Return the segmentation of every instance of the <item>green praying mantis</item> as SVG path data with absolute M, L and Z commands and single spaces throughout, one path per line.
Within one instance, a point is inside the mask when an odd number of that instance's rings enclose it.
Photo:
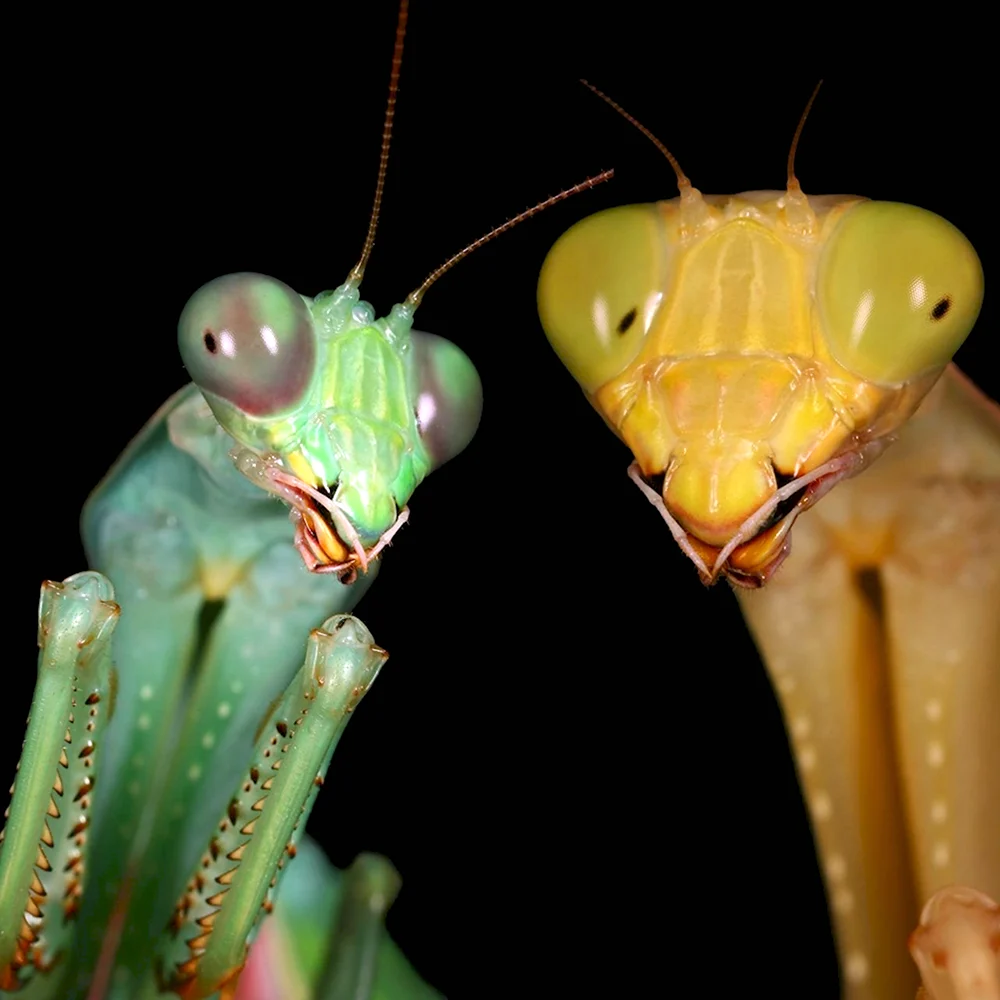
M 418 532 L 414 530 L 408 529 L 400 537 L 401 539 L 406 538 L 406 535 L 409 534 L 413 540 L 412 544 L 418 544 L 417 540 Z M 642 501 L 637 499 L 639 498 L 630 497 L 630 504 L 629 509 L 631 509 L 633 517 L 641 516 L 635 511 L 636 502 L 637 500 L 639 505 Z M 290 875 L 295 872 L 296 866 L 304 859 L 300 856 L 289 868 Z M 387 561 L 386 570 L 385 574 L 382 574 L 386 577 L 390 576 L 391 571 L 390 568 L 391 564 L 391 560 Z M 379 583 L 379 589 L 381 589 L 383 585 L 387 585 L 390 581 L 386 579 L 382 579 Z M 378 629 L 373 626 L 373 631 L 377 635 L 382 635 L 382 630 Z M 401 544 L 398 553 L 393 553 L 394 555 L 398 555 L 401 561 L 402 555 L 402 548 Z M 433 483 L 433 478 L 424 485 L 429 489 Z M 686 576 L 682 578 L 686 585 L 690 582 L 687 576 Z M 579 538 L 587 536 L 580 534 L 576 534 L 577 545 Z M 332 788 L 327 790 L 324 794 L 325 795 L 332 793 L 333 789 Z M 621 195 L 614 195 L 616 200 L 620 199 Z M 396 647 L 397 646 L 393 645 L 394 655 L 395 659 L 395 655 Z M 379 692 L 379 688 L 377 685 L 374 691 Z M 551 580 L 551 569 L 548 574 Z M 808 523 L 805 519 L 802 523 Z M 472 351 L 472 347 L 470 345 L 470 351 Z M 444 471 L 440 474 L 445 475 Z M 421 490 L 425 489 L 422 485 Z M 366 700 L 366 706 L 369 704 Z M 282 512 L 282 516 L 284 516 L 284 512 Z M 392 644 L 387 643 L 388 646 Z M 298 285 L 297 281 L 295 285 Z M 536 404 L 537 406 L 542 404 Z M 508 549 L 508 555 L 509 553 L 509 547 Z M 287 527 L 286 525 L 286 530 L 288 530 Z M 796 529 L 798 532 L 799 528 Z M 532 377 L 537 377 L 536 375 Z M 123 433 L 125 432 L 123 428 Z M 435 543 L 436 545 L 439 543 Z M 540 257 L 539 262 L 540 264 Z M 530 283 L 529 281 L 529 287 Z M 530 287 L 529 288 L 530 293 Z M 451 481 L 454 482 L 454 480 Z M 669 541 L 669 539 L 666 540 Z M 367 615 L 366 618 L 367 621 Z
M 480 378 L 464 353 L 447 341 L 411 330 L 413 314 L 427 289 L 459 259 L 531 214 L 611 177 L 607 171 L 524 212 L 446 261 L 383 320 L 360 297 L 360 284 L 373 246 L 383 190 L 408 11 L 400 5 L 374 209 L 360 259 L 341 287 L 308 300 L 277 279 L 245 272 L 214 280 L 195 293 L 180 317 L 178 345 L 194 381 L 166 402 L 115 464 L 84 507 L 82 529 L 89 562 L 103 569 L 44 584 L 39 614 L 39 677 L 5 829 L 0 884 L 0 987 L 39 996 L 236 996 L 247 953 L 288 861 L 299 853 L 301 833 L 344 727 L 387 657 L 350 610 L 375 577 L 375 561 L 408 517 L 407 501 L 429 472 L 465 449 L 482 411 Z M 378 934 L 362 928 L 392 903 L 394 873 L 367 860 L 368 891 L 342 891 L 338 939 L 354 941 L 345 962 L 333 955 L 322 989 L 337 997 L 373 987 Z M 309 634 L 305 662 L 296 674 L 297 634 Z M 403 965 L 403 980 L 390 990 L 414 991 Z M 288 509 L 295 526 L 289 547 Z

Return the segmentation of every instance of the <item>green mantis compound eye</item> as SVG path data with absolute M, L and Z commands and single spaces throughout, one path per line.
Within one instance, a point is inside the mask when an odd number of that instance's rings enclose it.
M 592 392 L 623 371 L 639 352 L 665 290 L 667 246 L 656 205 L 640 205 L 610 209 L 588 217 L 567 231 L 552 248 L 543 263 L 538 286 L 538 309 L 545 333 L 560 359 L 586 391 Z
M 817 285 L 818 304 L 829 348 L 839 363 L 863 378 L 882 384 L 900 383 L 945 367 L 970 332 L 980 311 L 983 294 L 983 272 L 974 248 L 959 230 L 935 213 L 899 203 L 871 201 L 861 203 L 847 211 L 832 234 L 820 261 Z
M 215 279 L 198 290 L 185 306 L 179 324 L 179 348 L 184 363 L 199 388 L 229 401 L 247 414 L 258 417 L 275 417 L 300 403 L 309 389 L 315 369 L 316 340 L 309 312 L 304 300 L 292 289 L 276 279 L 257 274 L 239 273 Z
M 480 421 L 483 402 L 482 384 L 475 367 L 463 351 L 446 339 L 418 331 L 412 331 L 418 387 L 416 417 L 422 440 L 436 468 L 458 455 L 474 437 Z

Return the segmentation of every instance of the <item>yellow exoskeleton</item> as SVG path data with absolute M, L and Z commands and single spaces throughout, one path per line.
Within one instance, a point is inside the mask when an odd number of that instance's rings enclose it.
M 795 176 L 793 143 L 786 190 L 706 197 L 694 188 L 665 147 L 606 97 L 661 148 L 676 170 L 681 196 L 667 202 L 610 209 L 579 222 L 554 245 L 543 266 L 538 289 L 539 313 L 549 341 L 599 413 L 635 455 L 629 472 L 708 584 L 725 575 L 732 583 L 781 701 L 821 857 L 848 1000 L 912 1000 L 919 978 L 906 944 L 910 937 L 928 996 L 938 1000 L 1000 999 L 1000 797 L 1000 411 L 949 363 L 975 323 L 983 297 L 983 269 L 969 241 L 945 219 L 917 207 L 850 196 L 805 196 Z M 822 497 L 826 498 L 796 527 L 791 558 L 791 524 Z

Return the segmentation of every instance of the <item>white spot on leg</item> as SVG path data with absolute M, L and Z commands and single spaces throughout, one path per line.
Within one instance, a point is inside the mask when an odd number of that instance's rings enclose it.
M 950 850 L 948 844 L 943 842 L 938 842 L 933 849 L 933 863 L 936 868 L 946 868 L 950 862 Z
M 244 685 L 242 680 L 237 679 L 232 681 L 230 685 L 230 689 L 233 694 L 239 694 L 243 691 Z
M 853 911 L 854 905 L 854 899 L 853 894 L 849 889 L 841 887 L 834 891 L 832 895 L 832 904 L 835 911 L 843 916 L 849 914 Z
M 201 744 L 203 748 L 210 749 L 215 745 L 215 736 L 213 732 L 209 731 L 204 733 L 201 739 Z
M 931 812 L 931 818 L 934 823 L 939 824 L 946 822 L 948 813 L 947 803 L 944 800 L 940 799 L 932 803 Z
M 827 862 L 826 871 L 828 879 L 832 882 L 838 882 L 844 879 L 847 873 L 847 866 L 846 861 L 841 854 L 831 854 Z
M 930 721 L 935 722 L 941 719 L 942 713 L 942 705 L 939 699 L 932 698 L 927 701 L 925 708 L 926 717 Z
M 824 821 L 829 819 L 832 815 L 832 801 L 830 797 L 826 792 L 821 791 L 816 793 L 812 800 L 812 814 L 817 821 Z
M 945 756 L 945 752 L 943 744 L 936 740 L 929 743 L 927 749 L 927 762 L 930 767 L 935 768 L 941 767 L 944 762 Z
M 869 964 L 867 959 L 861 952 L 855 952 L 848 955 L 845 962 L 845 974 L 848 981 L 853 984 L 860 984 L 866 982 L 869 976 Z
M 152 685 L 146 684 L 141 687 L 139 694 L 140 700 L 146 701 L 150 700 L 153 696 L 154 691 Z
M 217 709 L 218 716 L 223 719 L 227 718 L 231 712 L 231 705 L 227 702 L 221 702 Z
M 791 728 L 793 735 L 796 739 L 803 739 L 809 736 L 811 729 L 811 724 L 808 716 L 800 715 L 793 720 Z
M 197 764 L 192 764 L 189 768 L 187 774 L 189 780 L 193 782 L 198 780 L 201 776 L 202 772 L 201 766 Z
M 800 750 L 798 754 L 799 764 L 803 771 L 811 771 L 815 768 L 817 761 L 817 756 L 815 748 L 810 745 L 805 745 Z
M 151 720 L 150 716 L 144 713 L 139 716 L 136 721 L 136 725 L 139 730 L 149 730 L 151 726 Z
M 779 692 L 786 694 L 790 694 L 794 692 L 796 688 L 796 683 L 795 679 L 792 675 L 786 674 L 778 678 L 777 685 Z

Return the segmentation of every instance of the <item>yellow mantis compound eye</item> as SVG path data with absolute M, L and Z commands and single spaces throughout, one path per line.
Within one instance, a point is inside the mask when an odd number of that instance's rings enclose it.
M 538 286 L 538 307 L 543 329 L 562 362 L 586 391 L 592 392 L 624 370 L 639 352 L 665 290 L 667 247 L 659 214 L 653 204 L 614 208 L 588 217 L 568 230 L 554 245 L 543 263 Z
M 900 383 L 945 367 L 970 332 L 980 311 L 983 294 L 983 275 L 980 261 L 969 241 L 950 222 L 928 211 L 895 202 L 863 202 L 848 210 L 833 233 L 820 261 L 817 286 L 820 315 L 830 350 L 838 362 L 857 375 L 876 383 Z

